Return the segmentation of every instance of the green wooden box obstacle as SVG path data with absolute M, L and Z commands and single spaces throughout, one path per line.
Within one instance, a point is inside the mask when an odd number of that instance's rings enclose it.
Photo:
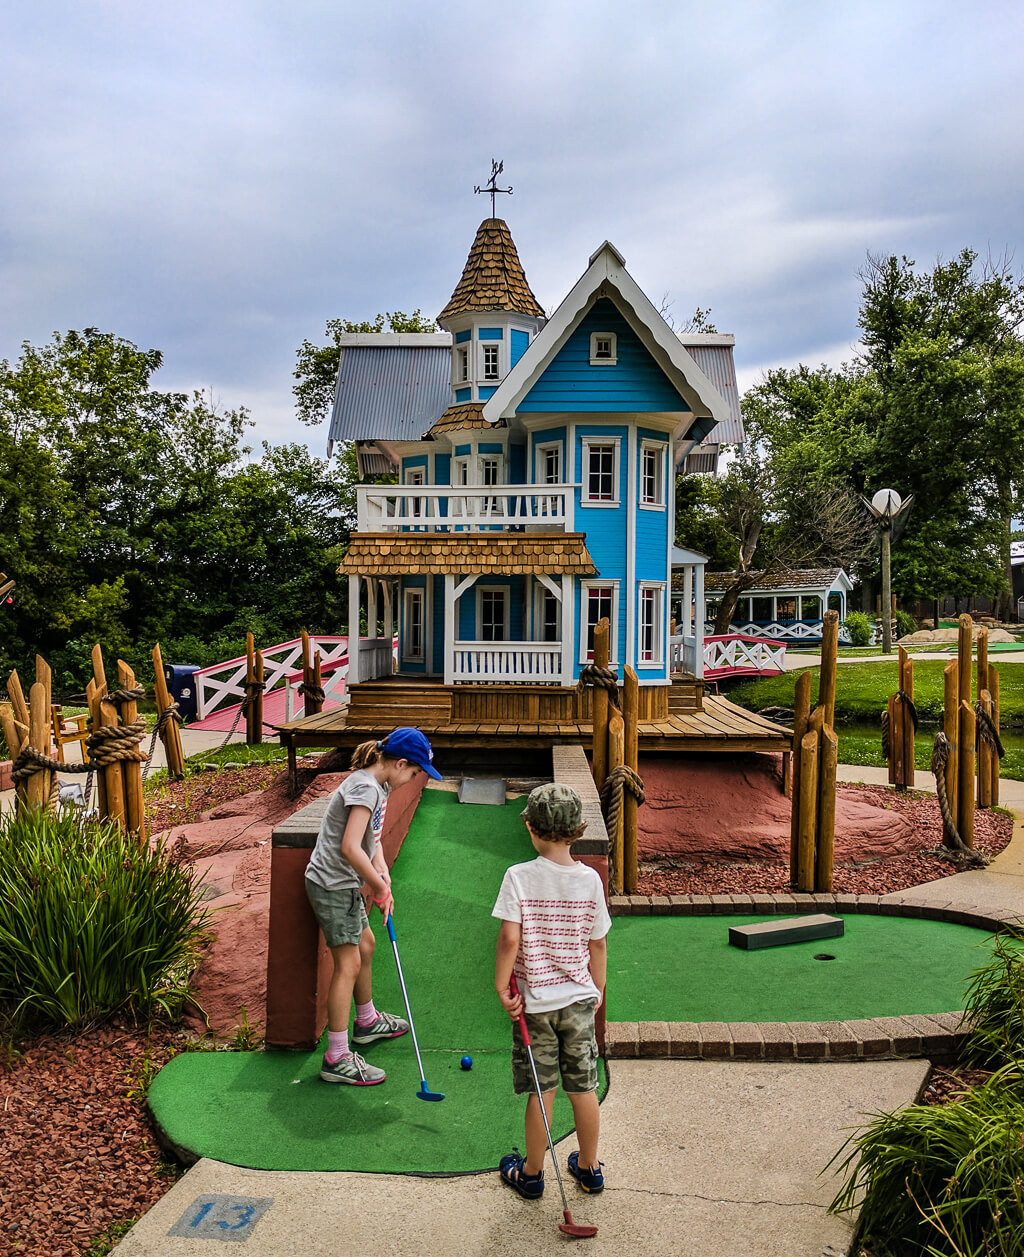
M 729 928 L 729 944 L 747 950 L 753 950 L 793 943 L 843 936 L 844 932 L 844 922 L 842 918 L 825 914 L 815 914 Z

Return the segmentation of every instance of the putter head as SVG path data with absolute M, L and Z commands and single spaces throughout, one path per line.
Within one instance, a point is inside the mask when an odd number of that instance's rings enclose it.
M 565 1220 L 558 1228 L 562 1233 L 572 1238 L 590 1238 L 596 1236 L 598 1228 L 594 1226 L 575 1224 L 570 1211 L 567 1209 L 562 1212 Z
M 446 1096 L 442 1093 L 437 1093 L 429 1091 L 423 1082 L 420 1089 L 417 1092 L 417 1097 L 425 1101 L 443 1101 Z

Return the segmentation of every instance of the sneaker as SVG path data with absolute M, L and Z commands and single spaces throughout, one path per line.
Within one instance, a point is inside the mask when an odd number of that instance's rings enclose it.
M 353 1053 L 343 1056 L 333 1063 L 328 1062 L 325 1054 L 320 1071 L 320 1078 L 325 1081 L 335 1083 L 342 1083 L 359 1086 L 370 1086 L 384 1083 L 386 1076 L 385 1071 L 369 1064 L 358 1054 Z
M 597 1167 L 591 1168 L 580 1167 L 578 1163 L 579 1152 L 572 1152 L 568 1158 L 568 1170 L 584 1191 L 595 1194 L 600 1193 L 604 1187 L 604 1178 L 601 1168 L 604 1164 L 599 1162 Z
M 357 1021 L 354 1025 L 351 1040 L 353 1044 L 363 1046 L 381 1039 L 391 1039 L 407 1034 L 410 1026 L 404 1019 L 385 1012 L 380 1012 L 375 1020 L 367 1025 L 360 1025 Z
M 500 1158 L 499 1169 L 501 1180 L 525 1199 L 535 1199 L 540 1197 L 544 1190 L 544 1170 L 535 1175 L 526 1174 L 524 1169 L 525 1159 L 515 1147 L 512 1153 Z

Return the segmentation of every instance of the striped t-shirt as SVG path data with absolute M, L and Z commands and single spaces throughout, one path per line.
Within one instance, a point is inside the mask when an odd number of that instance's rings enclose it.
M 507 869 L 492 915 L 521 925 L 521 941 L 514 968 L 528 1013 L 548 1011 L 600 995 L 589 972 L 589 941 L 605 937 L 611 925 L 600 878 L 596 871 L 579 862 L 564 866 L 542 856 Z

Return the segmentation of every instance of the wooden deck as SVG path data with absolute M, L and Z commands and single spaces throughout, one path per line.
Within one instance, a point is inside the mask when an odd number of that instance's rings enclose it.
M 445 687 L 393 677 L 384 682 L 369 683 L 360 695 L 354 686 L 349 706 L 274 726 L 292 761 L 298 747 L 352 747 L 366 740 L 383 738 L 394 727 L 407 723 L 421 728 L 436 749 L 467 748 L 493 749 L 512 746 L 524 749 L 542 749 L 565 743 L 580 743 L 589 751 L 592 740 L 592 727 L 588 720 L 451 720 L 451 691 Z M 698 695 L 695 704 L 692 687 L 672 685 L 665 714 L 638 722 L 640 752 L 712 753 L 717 752 L 789 752 L 792 748 L 792 732 L 717 695 Z

